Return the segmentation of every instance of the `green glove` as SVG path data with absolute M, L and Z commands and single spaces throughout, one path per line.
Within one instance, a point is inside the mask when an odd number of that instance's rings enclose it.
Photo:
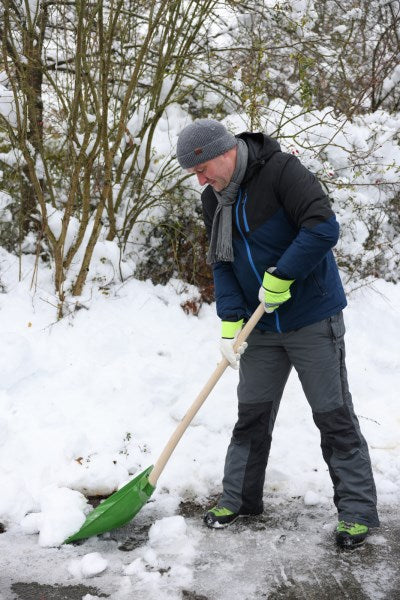
M 259 291 L 259 298 L 260 302 L 264 303 L 264 308 L 267 313 L 271 313 L 275 310 L 282 304 L 291 298 L 290 287 L 295 280 L 284 280 L 274 275 L 267 270 L 264 275 L 262 286 Z
M 227 339 L 231 339 L 235 338 L 236 334 L 242 329 L 243 323 L 243 319 L 240 320 L 235 322 L 225 321 L 221 321 L 221 337 Z
M 239 368 L 239 363 L 240 357 L 247 347 L 247 343 L 245 341 L 236 351 L 234 347 L 238 336 L 243 326 L 243 319 L 235 322 L 226 321 L 222 321 L 220 348 L 223 357 L 226 358 L 232 368 L 237 369 Z

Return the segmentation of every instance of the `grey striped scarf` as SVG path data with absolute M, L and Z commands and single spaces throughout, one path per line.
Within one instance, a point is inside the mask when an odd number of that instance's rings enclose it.
M 232 207 L 236 200 L 239 189 L 247 167 L 248 157 L 248 148 L 246 144 L 242 139 L 238 139 L 236 166 L 231 179 L 227 187 L 220 192 L 214 190 L 218 203 L 213 219 L 211 237 L 209 250 L 207 256 L 207 263 L 212 264 L 219 261 L 233 262 L 234 258 L 232 243 Z

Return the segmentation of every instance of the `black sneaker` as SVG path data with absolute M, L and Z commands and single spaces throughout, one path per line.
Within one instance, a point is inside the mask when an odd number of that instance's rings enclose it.
M 203 518 L 204 523 L 210 528 L 222 528 L 226 527 L 235 521 L 239 517 L 238 513 L 233 512 L 226 508 L 216 506 L 206 512 Z
M 233 523 L 238 517 L 254 516 L 262 514 L 263 510 L 261 509 L 255 512 L 247 511 L 240 511 L 238 514 L 224 507 L 216 506 L 206 512 L 203 518 L 204 523 L 210 528 L 224 528 Z
M 369 528 L 365 525 L 352 522 L 339 521 L 338 525 L 336 529 L 336 542 L 339 547 L 346 549 L 351 549 L 359 546 L 363 544 L 369 532 Z

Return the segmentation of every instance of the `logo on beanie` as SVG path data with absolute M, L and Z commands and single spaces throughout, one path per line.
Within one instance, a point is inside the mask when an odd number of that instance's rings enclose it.
M 194 149 L 194 152 L 196 156 L 197 156 L 203 153 L 203 149 L 201 148 L 198 148 Z

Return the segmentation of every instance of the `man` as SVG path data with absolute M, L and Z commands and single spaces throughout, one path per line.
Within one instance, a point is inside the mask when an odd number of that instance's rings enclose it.
M 339 228 L 329 201 L 315 177 L 292 155 L 281 152 L 278 142 L 261 133 L 243 133 L 235 137 L 219 122 L 201 118 L 188 126 L 178 135 L 177 158 L 182 168 L 196 175 L 201 186 L 208 184 L 201 196 L 204 219 L 210 242 L 207 260 L 213 267 L 217 312 L 222 321 L 221 352 L 236 369 L 241 353 L 238 392 L 238 418 L 226 456 L 222 495 L 217 505 L 206 513 L 204 519 L 207 526 L 214 528 L 225 527 L 241 515 L 257 515 L 263 511 L 262 493 L 273 428 L 282 394 L 292 366 L 296 369 L 321 436 L 321 448 L 334 486 L 334 501 L 340 519 L 335 533 L 338 545 L 348 548 L 363 544 L 370 528 L 379 526 L 376 504 L 376 493 L 367 444 L 360 431 L 348 386 L 345 362 L 344 327 L 342 312 L 347 303 L 331 248 L 338 242 Z M 257 307 L 262 300 L 266 312 L 244 345 L 236 354 L 232 347 L 243 323 Z

